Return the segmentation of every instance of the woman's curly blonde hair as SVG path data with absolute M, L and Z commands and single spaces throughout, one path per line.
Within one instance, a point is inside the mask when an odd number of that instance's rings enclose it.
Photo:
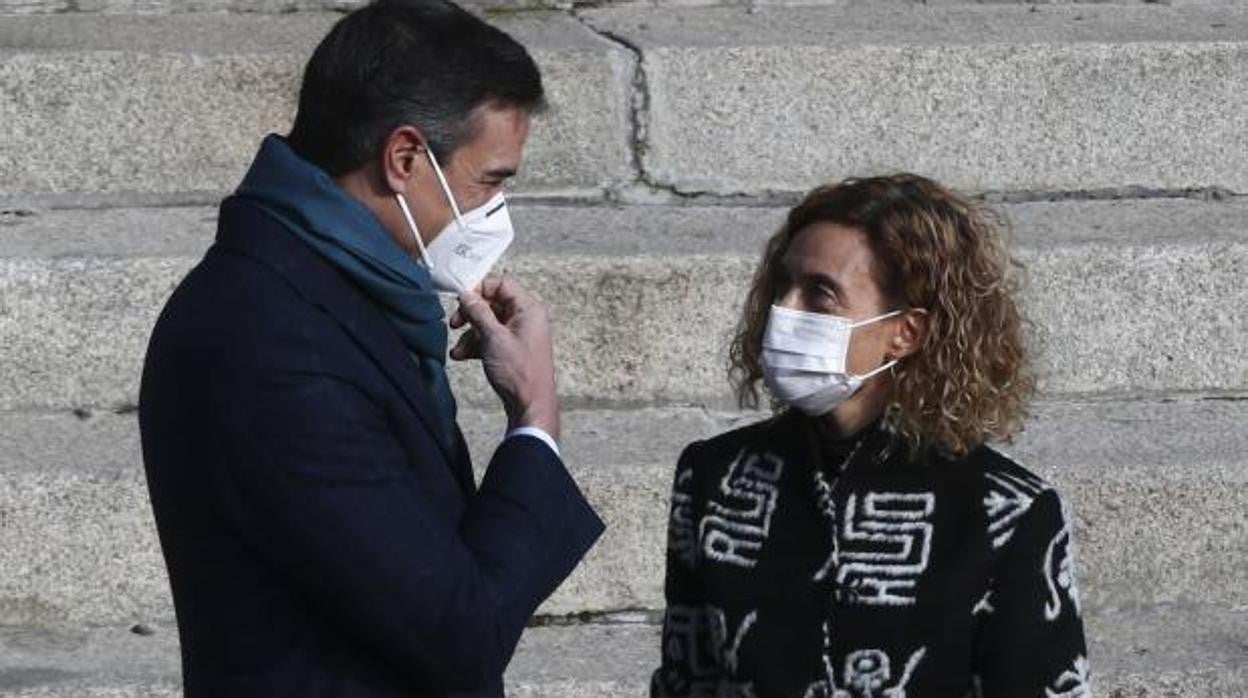
M 1023 345 L 1023 322 L 1016 302 L 1021 266 L 1006 253 L 1003 236 L 1009 226 L 999 213 L 925 178 L 908 173 L 851 180 L 815 189 L 790 212 L 784 225 L 767 241 L 730 348 L 730 377 L 742 407 L 758 407 L 762 340 L 771 305 L 782 289 L 781 260 L 798 234 L 815 223 L 832 223 L 863 231 L 873 253 L 878 285 L 887 301 L 898 309 L 927 309 L 927 331 L 920 348 L 895 366 L 893 399 L 885 415 L 886 426 L 903 436 L 914 454 L 932 448 L 958 458 L 988 440 L 1009 440 L 1021 427 L 1035 384 Z

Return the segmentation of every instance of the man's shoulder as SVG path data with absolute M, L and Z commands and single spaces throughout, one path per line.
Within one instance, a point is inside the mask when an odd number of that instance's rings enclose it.
M 293 366 L 324 365 L 328 359 L 352 348 L 332 318 L 307 299 L 287 277 L 261 259 L 219 244 L 215 242 L 189 273 L 181 280 L 165 304 L 154 327 L 149 344 L 148 362 L 155 360 L 171 370 L 191 370 L 223 377 L 250 371 L 262 372 L 289 364 Z M 271 234 L 257 229 L 257 234 Z
M 276 272 L 255 259 L 212 245 L 201 260 L 178 285 L 163 309 L 156 331 L 201 334 L 222 337 L 238 334 L 248 338 L 259 338 L 297 325 L 306 328 L 316 315 L 313 308 Z
M 225 327 L 243 327 L 249 332 L 280 331 L 291 326 L 290 321 L 248 323 L 249 318 L 257 317 L 299 321 L 306 328 L 315 325 L 314 319 L 323 314 L 305 291 L 300 277 L 317 274 L 325 264 L 317 255 L 270 214 L 248 200 L 236 196 L 227 198 L 220 206 L 216 239 L 200 261 L 181 283 L 167 305 L 167 309 L 186 311 L 192 321 L 197 317 L 219 317 L 229 321 Z

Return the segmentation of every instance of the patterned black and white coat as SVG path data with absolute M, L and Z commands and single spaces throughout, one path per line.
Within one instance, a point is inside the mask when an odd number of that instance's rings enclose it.
M 684 696 L 779 698 L 956 698 L 961 696 L 1071 698 L 1090 697 L 1086 648 L 1075 577 L 1070 519 L 1055 489 L 991 447 L 980 447 L 958 461 L 935 455 L 909 460 L 886 430 L 873 428 L 857 439 L 838 444 L 820 439 L 810 419 L 793 411 L 689 446 L 678 461 L 669 523 L 662 663 L 651 682 L 651 697 Z

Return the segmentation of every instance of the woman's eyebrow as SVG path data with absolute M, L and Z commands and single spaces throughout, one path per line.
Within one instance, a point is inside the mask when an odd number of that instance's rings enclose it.
M 811 282 L 830 287 L 838 296 L 842 294 L 843 288 L 842 284 L 834 277 L 824 272 L 816 271 L 803 271 L 802 277 Z

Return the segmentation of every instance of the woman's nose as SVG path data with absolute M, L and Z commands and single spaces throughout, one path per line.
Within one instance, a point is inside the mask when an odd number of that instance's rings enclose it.
M 787 309 L 796 310 L 805 310 L 800 288 L 794 285 L 780 293 L 776 301 L 776 305 Z

